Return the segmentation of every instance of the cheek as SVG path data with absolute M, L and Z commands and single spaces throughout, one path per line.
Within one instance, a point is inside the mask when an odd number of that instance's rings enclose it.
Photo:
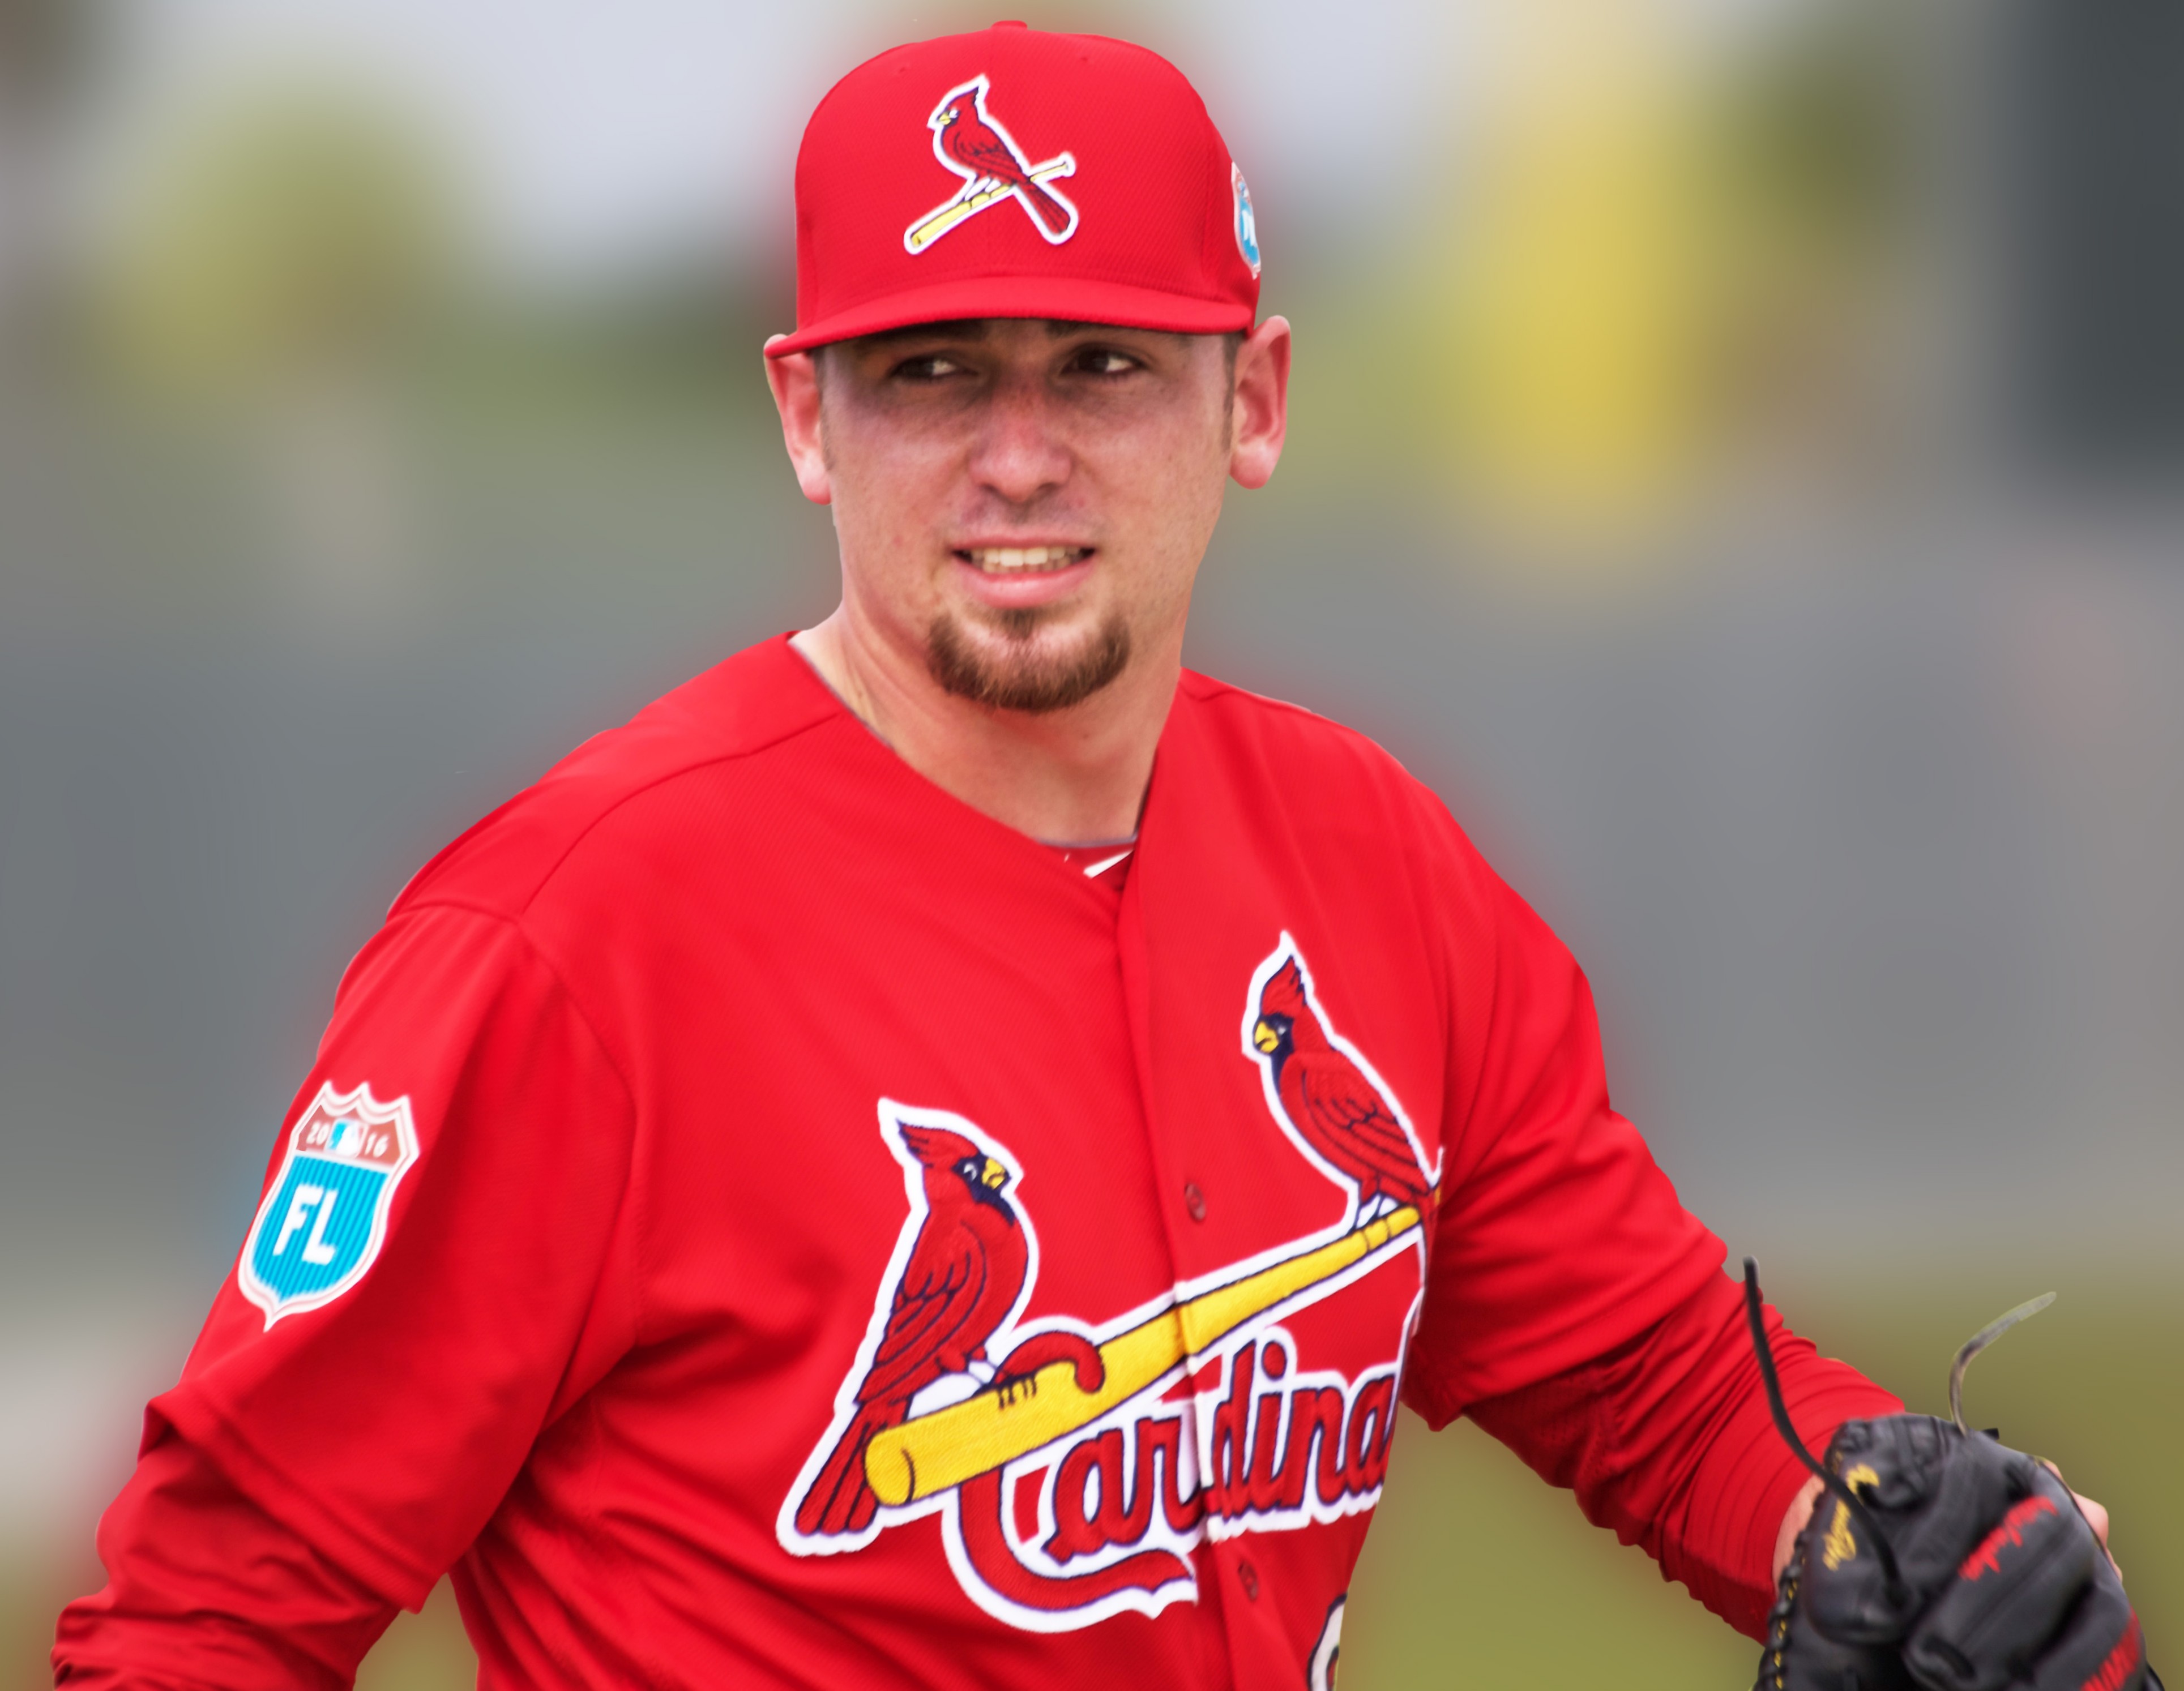
M 836 526 L 844 542 L 866 539 L 894 547 L 930 531 L 940 504 L 934 492 L 948 485 L 949 452 L 944 446 L 911 437 L 844 428 L 831 443 L 829 470 L 833 489 Z
M 1124 497 L 1139 515 L 1142 528 L 1164 572 L 1193 570 L 1198 562 L 1220 512 L 1226 483 L 1226 459 L 1202 430 L 1195 429 L 1162 437 L 1153 450 L 1137 457 L 1124 481 Z

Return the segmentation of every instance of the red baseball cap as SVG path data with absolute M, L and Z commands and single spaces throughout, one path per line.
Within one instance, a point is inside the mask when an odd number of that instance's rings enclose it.
M 1006 22 L 988 30 L 899 47 L 851 70 L 822 99 L 805 129 L 796 168 L 798 329 L 767 348 L 772 356 L 915 323 L 988 317 L 1034 317 L 1201 333 L 1250 329 L 1256 316 L 1259 255 L 1249 191 L 1198 94 L 1174 66 L 1142 47 L 1105 37 L 1045 32 Z

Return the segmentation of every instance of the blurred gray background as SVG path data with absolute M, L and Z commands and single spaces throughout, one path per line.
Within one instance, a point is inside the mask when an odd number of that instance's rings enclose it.
M 1600 998 L 1617 1100 L 1733 1252 L 1758 1251 L 1790 1315 L 1930 1409 L 1948 1348 L 1992 1312 L 2054 1283 L 2066 1298 L 1992 1366 L 1997 1397 L 2105 1485 L 2156 1649 L 2184 1605 L 2184 1556 L 2130 1531 L 2183 1496 L 2160 1406 L 2184 1378 L 2176 1213 L 2184 1179 L 2184 22 L 2155 0 L 1392 0 L 1336 8 L 1035 6 L 1032 21 L 1144 40 L 1195 78 L 1252 181 L 1273 309 L 1298 330 L 1291 452 L 1269 490 L 1234 497 L 1201 582 L 1192 662 L 1372 732 L 1425 778 L 1585 961 Z M 247 1225 L 267 1153 L 346 962 L 416 865 L 576 743 L 729 652 L 832 607 L 831 531 L 788 475 L 758 369 L 762 335 L 792 322 L 788 176 L 803 117 L 836 75 L 891 42 L 991 21 L 983 13 L 831 0 L 794 8 L 682 0 L 9 0 L 0 14 L 0 1685 L 35 1683 L 58 1601 L 98 1583 L 89 1538 Z M 1597 1641 L 1622 1677 L 1730 1681 L 1745 1647 L 1568 1524 L 1497 1455 L 1411 1424 L 1362 1584 L 1351 1674 L 1369 1685 L 1585 1682 L 1582 1660 L 1508 1669 L 1528 1609 L 1630 1616 Z M 428 1611 L 374 1657 L 377 1683 L 445 1683 L 465 1671 L 448 1617 Z M 1435 1524 L 1461 1505 L 1537 1564 L 1523 1592 Z M 1429 1644 L 1408 1594 L 1454 1591 L 1468 1641 Z

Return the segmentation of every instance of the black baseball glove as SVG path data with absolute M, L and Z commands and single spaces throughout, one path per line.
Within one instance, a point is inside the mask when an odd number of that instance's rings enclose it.
M 2160 1691 L 2148 1666 L 2141 1628 L 2114 1566 L 2065 1486 L 2036 1460 L 1936 1417 L 1907 1415 L 1846 1423 L 1830 1446 L 1825 1465 L 1852 1496 L 1824 1492 L 1786 1570 L 1773 1612 L 1758 1682 L 1761 1691 Z
M 2052 1293 L 2017 1307 L 1978 1333 L 1956 1354 L 1948 1383 L 1953 1421 L 1910 1414 L 1845 1423 L 1819 1462 L 1803 1446 L 1783 1401 L 1765 1331 L 1756 1263 L 1744 1261 L 1747 1318 L 1774 1421 L 1787 1444 L 1826 1484 L 1780 1580 L 1755 1691 L 2163 1691 L 2148 1661 L 2141 1628 L 2114 1566 L 2069 1490 L 2048 1466 L 1964 1425 L 1960 1391 L 1966 1366 L 1986 1345 L 2053 1300 Z

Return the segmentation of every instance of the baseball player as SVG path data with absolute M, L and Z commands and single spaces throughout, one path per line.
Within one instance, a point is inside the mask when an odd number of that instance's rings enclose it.
M 1005 25 L 889 52 L 845 76 L 812 116 L 797 167 L 798 329 L 769 342 L 766 365 L 800 487 L 835 515 L 844 598 L 824 624 L 741 652 L 582 748 L 427 864 L 354 963 L 270 1158 L 260 1207 L 178 1385 L 149 1405 L 138 1468 L 100 1527 L 109 1584 L 64 1613 L 54 1663 L 70 1687 L 340 1687 L 390 1618 L 450 1572 L 487 1686 L 1296 1688 L 1334 1683 L 1346 1587 L 1383 1485 L 1399 1401 L 1435 1426 L 1468 1414 L 1768 1651 L 1769 1684 L 2135 1691 L 2145 1652 L 2089 1510 L 2025 1458 L 1925 1418 L 1762 1316 L 1793 1431 L 1833 1455 L 1827 1504 L 1775 1430 L 1724 1254 L 1608 1104 L 1589 990 L 1570 957 L 1420 784 L 1359 735 L 1180 667 L 1190 589 L 1229 481 L 1264 484 L 1282 449 L 1290 328 L 1256 314 L 1260 255 L 1246 181 L 1185 79 L 1135 46 Z

